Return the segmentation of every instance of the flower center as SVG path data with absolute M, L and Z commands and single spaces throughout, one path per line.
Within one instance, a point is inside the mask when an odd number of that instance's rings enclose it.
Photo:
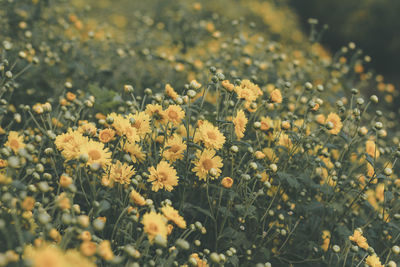
M 157 224 L 153 223 L 150 223 L 148 228 L 150 233 L 156 233 L 158 232 L 158 228 Z
M 213 163 L 211 159 L 205 159 L 202 163 L 203 168 L 208 171 L 213 167 Z
M 167 180 L 168 176 L 165 172 L 160 172 L 158 175 L 158 180 L 161 182 L 165 182 Z
M 90 150 L 88 154 L 91 159 L 93 160 L 97 160 L 101 158 L 101 153 L 97 150 Z
M 19 142 L 17 140 L 13 139 L 10 141 L 10 146 L 13 148 L 18 149 L 19 147 Z
M 217 136 L 215 132 L 211 131 L 210 131 L 206 133 L 208 134 L 207 135 L 209 139 L 216 140 L 217 138 Z
M 169 118 L 172 119 L 177 119 L 178 117 L 178 115 L 176 111 L 172 110 L 171 109 L 168 113 Z
M 180 146 L 178 145 L 172 145 L 170 149 L 170 151 L 174 152 L 172 153 L 176 153 L 180 150 Z

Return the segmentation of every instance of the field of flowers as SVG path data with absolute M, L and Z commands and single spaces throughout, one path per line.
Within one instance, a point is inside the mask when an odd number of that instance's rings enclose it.
M 231 0 L 207 1 L 177 0 L 120 1 L 8 0 L 0 3 L 0 266 L 64 267 L 69 266 L 339 266 L 396 266 L 400 261 L 400 180 L 396 163 L 400 156 L 399 117 L 391 105 L 399 92 L 380 75 L 374 75 L 367 66 L 371 59 L 352 42 L 331 56 L 318 42 L 324 29 L 310 18 L 310 31 L 306 34 L 299 30 L 297 20 L 285 1 Z

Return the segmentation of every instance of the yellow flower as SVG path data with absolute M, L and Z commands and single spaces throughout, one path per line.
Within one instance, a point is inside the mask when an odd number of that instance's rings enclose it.
M 380 153 L 376 146 L 375 142 L 372 140 L 368 140 L 365 145 L 366 147 L 366 153 L 372 157 L 373 158 L 378 158 L 380 155 Z
M 176 100 L 178 97 L 179 96 L 176 91 L 172 88 L 170 84 L 166 84 L 165 87 L 165 91 L 166 95 L 168 95 L 171 99 Z
M 287 134 L 281 133 L 279 139 L 278 144 L 281 146 L 285 147 L 289 150 L 292 146 L 292 142 L 290 138 Z
M 129 120 L 130 119 L 125 118 L 121 115 L 114 113 L 109 114 L 109 116 L 114 120 L 112 125 L 115 129 L 118 135 L 123 136 L 125 136 L 129 142 L 134 143 L 139 141 L 140 139 L 136 128 L 132 126 Z
M 99 140 L 103 143 L 107 143 L 113 140 L 115 136 L 115 131 L 112 129 L 104 129 L 99 132 Z
M 332 130 L 331 128 L 329 131 L 330 133 L 336 135 L 341 131 L 343 125 L 340 118 L 337 114 L 333 113 L 330 113 L 327 118 L 325 122 L 325 123 L 329 123 L 329 122 L 333 124 Z
M 185 116 L 185 113 L 181 107 L 177 105 L 171 105 L 164 111 L 165 113 L 165 115 L 168 121 L 173 123 L 176 126 L 180 124 L 182 120 Z
M 96 264 L 92 262 L 83 255 L 78 251 L 74 249 L 70 249 L 65 253 L 65 257 L 66 266 L 88 267 L 93 267 L 97 266 Z M 95 244 L 92 245 L 95 246 Z
M 157 166 L 157 168 L 152 167 L 154 166 L 147 168 L 150 173 L 148 180 L 148 182 L 152 182 L 152 190 L 156 192 L 160 189 L 165 188 L 165 190 L 170 191 L 174 188 L 173 187 L 178 185 L 178 179 L 176 170 L 167 162 L 165 161 L 161 161 Z
M 221 182 L 222 186 L 226 188 L 231 188 L 233 184 L 233 179 L 230 177 L 224 177 Z
M 260 88 L 249 80 L 245 79 L 243 81 L 242 79 L 240 86 L 236 86 L 234 89 L 238 96 L 238 98 L 240 98 L 244 99 L 248 102 L 250 102 L 250 103 L 254 101 L 260 96 L 263 94 Z
M 162 156 L 171 163 L 179 159 L 183 159 L 183 154 L 187 147 L 187 146 L 183 141 L 182 137 L 176 134 L 175 134 L 166 142 L 165 147 Z
M 114 257 L 114 255 L 111 248 L 111 244 L 109 240 L 105 240 L 101 242 L 98 247 L 98 253 L 104 260 L 108 261 L 113 259 Z
M 371 255 L 366 258 L 366 264 L 371 267 L 383 267 L 385 266 L 381 264 L 379 257 L 375 254 Z
M 95 243 L 91 241 L 84 241 L 80 246 L 80 250 L 83 255 L 87 257 L 91 257 L 92 256 L 96 253 L 97 247 L 96 243 Z
M 282 97 L 281 93 L 279 89 L 274 89 L 270 94 L 271 101 L 275 103 L 282 103 Z
M 85 121 L 78 127 L 77 131 L 83 134 L 85 134 L 93 136 L 96 134 L 97 130 L 97 129 L 94 123 L 89 123 L 86 121 Z
M 165 239 L 166 241 L 167 239 L 168 231 L 166 223 L 164 216 L 155 212 L 152 211 L 149 213 L 144 214 L 142 219 L 142 223 L 144 226 L 143 231 L 148 234 L 148 238 L 151 244 L 156 236 L 159 235 Z
M 221 149 L 223 145 L 225 142 L 225 136 L 221 133 L 217 127 L 213 126 L 210 122 L 206 121 L 204 121 L 199 127 L 199 128 L 195 135 L 194 140 L 195 142 L 202 141 L 204 144 L 206 148 Z
M 88 155 L 88 160 L 85 165 L 89 166 L 95 163 L 100 164 L 101 167 L 104 168 L 111 163 L 111 157 L 112 153 L 107 149 L 109 148 L 104 148 L 104 144 L 100 142 L 92 141 L 94 140 L 89 140 L 89 141 L 81 145 L 79 153 L 79 155 L 83 155 L 84 154 Z
M 157 104 L 147 104 L 146 107 L 145 111 L 148 115 L 152 117 L 154 122 L 159 124 L 160 123 L 164 123 L 165 121 L 165 111 L 163 110 L 161 105 Z
M 136 128 L 137 132 L 140 137 L 140 138 L 144 138 L 146 135 L 147 134 L 151 133 L 151 129 L 150 125 L 151 119 L 149 115 L 144 112 L 136 112 L 133 116 L 132 114 L 128 115 L 128 120 L 130 120 L 132 118 L 134 121 L 135 122 L 130 125 L 135 128 Z
M 124 145 L 123 149 L 124 151 L 129 153 L 133 162 L 133 163 L 142 162 L 145 160 L 146 156 L 142 151 L 140 145 L 135 143 L 133 144 L 132 144 L 128 142 Z
M 268 131 L 270 129 L 274 127 L 274 126 L 273 122 L 271 118 L 267 116 L 268 117 L 261 117 L 260 124 L 261 122 L 261 126 L 260 129 L 264 131 Z
M 23 141 L 23 137 L 19 135 L 19 133 L 15 131 L 10 131 L 9 134 L 7 142 L 3 145 L 10 148 L 15 152 L 13 153 L 18 153 L 18 150 L 21 149 L 25 148 L 25 145 Z
M 136 204 L 140 206 L 144 206 L 146 203 L 146 202 L 143 196 L 134 189 L 133 188 L 130 194 L 130 198 L 132 202 L 133 201 Z
M 321 125 L 325 123 L 326 119 L 324 115 L 323 114 L 319 114 L 315 116 L 315 119 L 317 123 L 321 124 Z
M 352 236 L 349 236 L 349 240 L 353 241 L 353 242 L 357 243 L 358 246 L 364 249 L 368 249 L 369 245 L 368 246 L 367 240 L 363 235 L 362 237 L 362 232 L 360 230 L 356 229 L 353 234 Z
M 322 243 L 321 247 L 325 252 L 327 251 L 329 247 L 330 241 L 331 236 L 330 231 L 326 230 L 323 230 L 322 233 L 323 245 Z
M 197 159 L 194 163 L 195 167 L 191 170 L 196 173 L 200 180 L 202 180 L 206 181 L 207 177 L 208 174 L 211 169 L 215 169 L 217 173 L 218 174 L 211 179 L 213 179 L 218 178 L 221 173 L 222 172 L 220 168 L 223 166 L 222 159 L 221 157 L 214 155 L 216 154 L 215 150 L 210 149 L 206 149 L 203 151 L 197 151 L 196 155 Z
M 63 252 L 57 247 L 58 246 L 45 244 L 37 248 L 30 246 L 26 246 L 24 253 L 23 258 L 28 260 L 32 262 L 32 266 L 37 267 L 63 267 L 68 266 L 63 256 Z
M 179 227 L 183 229 L 187 228 L 186 227 L 186 222 L 183 217 L 179 215 L 178 211 L 176 210 L 172 207 L 168 205 L 161 209 L 165 217 L 169 220 L 173 222 Z
M 62 150 L 62 154 L 65 159 L 70 160 L 78 158 L 79 156 L 80 149 L 82 145 L 87 143 L 89 139 L 85 137 L 80 133 L 76 131 L 71 131 L 73 130 L 69 129 L 68 132 L 57 136 L 55 140 L 55 144 L 58 150 Z
M 246 123 L 247 125 L 248 120 L 245 115 L 243 110 L 239 110 L 237 113 L 236 117 L 233 120 L 233 121 L 235 128 L 235 133 L 238 139 L 239 140 L 244 137 L 244 132 L 246 128 Z
M 114 182 L 116 182 L 120 184 L 130 184 L 131 182 L 131 178 L 135 173 L 135 171 L 133 167 L 125 163 L 121 163 L 118 159 L 116 163 L 111 165 L 108 174 L 107 173 L 103 175 L 102 180 L 103 185 L 109 186 L 113 186 Z

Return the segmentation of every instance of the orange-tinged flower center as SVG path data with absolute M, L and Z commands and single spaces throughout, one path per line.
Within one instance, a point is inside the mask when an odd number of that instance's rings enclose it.
M 10 147 L 14 149 L 18 149 L 19 148 L 19 144 L 18 140 L 12 139 L 10 142 Z
M 172 145 L 170 149 L 168 149 L 174 153 L 176 153 L 180 150 L 180 146 L 178 145 Z
M 158 180 L 162 182 L 166 181 L 168 177 L 168 175 L 164 172 L 160 172 L 158 175 Z
M 202 163 L 202 164 L 204 168 L 204 169 L 208 171 L 209 170 L 213 167 L 213 163 L 211 159 L 205 159 Z
M 150 223 L 148 229 L 150 233 L 156 233 L 158 232 L 158 228 L 157 224 L 153 223 Z
M 208 138 L 215 140 L 217 137 L 215 133 L 216 132 L 210 131 L 208 132 L 207 133 Z
M 101 153 L 99 151 L 95 150 L 90 150 L 88 154 L 91 159 L 93 160 L 97 160 L 101 158 Z
M 178 117 L 178 115 L 176 111 L 172 110 L 171 109 L 168 113 L 169 118 L 173 119 L 177 119 Z

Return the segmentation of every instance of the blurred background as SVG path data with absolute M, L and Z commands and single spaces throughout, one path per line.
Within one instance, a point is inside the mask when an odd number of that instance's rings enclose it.
M 353 42 L 368 55 L 372 57 L 372 67 L 379 73 L 384 75 L 386 80 L 394 82 L 397 84 L 400 80 L 400 21 L 399 17 L 400 9 L 400 1 L 396 0 L 337 0 L 333 1 L 327 0 L 290 0 L 289 3 L 299 15 L 302 23 L 302 27 L 304 31 L 308 30 L 309 26 L 307 22 L 308 18 L 317 18 L 320 24 L 326 24 L 330 27 L 324 34 L 321 42 L 333 52 L 338 50 L 349 42 Z

